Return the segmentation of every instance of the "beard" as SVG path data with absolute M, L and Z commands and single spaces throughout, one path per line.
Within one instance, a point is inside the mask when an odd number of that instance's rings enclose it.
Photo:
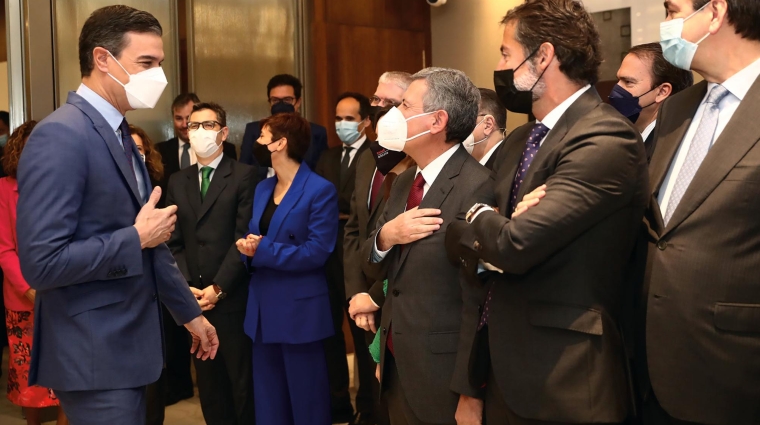
M 524 73 L 519 77 L 515 77 L 514 84 L 517 89 L 521 91 L 532 91 L 533 101 L 536 101 L 542 97 L 546 89 L 546 85 L 543 80 L 539 81 L 539 74 L 532 60 L 527 61 L 528 68 L 528 72 Z

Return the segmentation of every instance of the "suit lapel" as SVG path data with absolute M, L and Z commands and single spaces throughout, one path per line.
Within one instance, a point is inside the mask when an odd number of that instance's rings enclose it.
M 70 92 L 66 103 L 71 104 L 79 109 L 89 117 L 92 122 L 95 129 L 106 144 L 112 157 L 132 192 L 134 199 L 138 205 L 142 205 L 143 201 L 140 195 L 136 179 L 134 174 L 134 170 L 130 168 L 126 158 L 125 152 L 118 140 L 118 136 L 99 112 L 83 98 L 74 92 Z
M 178 137 L 174 137 L 168 141 L 169 147 L 167 154 L 168 155 L 166 159 L 167 163 L 167 168 L 170 170 L 180 171 L 179 152 L 179 141 Z
M 185 187 L 186 191 L 186 195 L 189 201 L 191 207 L 196 217 L 200 217 L 201 207 L 200 187 L 198 179 L 198 165 L 195 164 L 181 171 L 186 173 L 187 181 Z
M 343 179 L 339 179 L 340 183 L 340 188 L 339 192 L 342 193 L 350 181 L 355 181 L 356 177 L 356 173 L 358 161 L 361 155 L 367 148 L 369 142 L 366 139 L 363 144 L 357 151 L 354 156 L 353 160 L 351 162 L 347 171 L 348 175 Z
M 675 228 L 698 208 L 735 166 L 760 139 L 760 124 L 757 119 L 757 112 L 760 108 L 760 78 L 758 78 L 750 89 L 727 125 L 706 156 L 675 210 L 672 217 L 664 231 L 664 235 Z
M 369 161 L 363 155 L 356 158 L 356 181 L 355 192 L 357 212 L 360 215 L 366 213 L 368 218 L 371 217 L 373 212 L 368 209 L 369 201 L 369 194 L 374 176 L 374 161 Z
M 304 161 L 300 167 L 290 187 L 277 208 L 272 218 L 267 237 L 276 238 L 279 230 L 283 223 L 285 218 L 288 214 L 298 202 L 303 193 L 304 188 L 309 176 L 310 170 Z
M 231 174 L 232 170 L 231 162 L 232 160 L 222 155 L 222 159 L 214 173 L 205 197 L 201 202 L 200 214 L 197 215 L 198 222 L 202 219 L 226 187 L 228 178 Z M 200 195 L 200 190 L 198 192 Z

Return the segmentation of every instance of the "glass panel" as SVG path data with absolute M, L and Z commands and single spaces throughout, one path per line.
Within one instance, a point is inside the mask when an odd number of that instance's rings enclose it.
M 298 75 L 296 69 L 296 0 L 193 0 L 191 4 L 192 24 L 188 26 L 188 33 L 192 35 L 190 60 L 191 64 L 191 86 L 202 101 L 214 101 L 223 106 L 227 112 L 227 119 L 230 130 L 229 141 L 237 145 L 241 143 L 246 123 L 269 116 L 266 87 L 270 78 L 276 74 L 287 73 Z
M 76 0 L 55 0 L 55 51 L 57 74 L 57 84 L 59 95 L 59 105 L 65 103 L 69 91 L 75 91 L 81 82 L 81 76 L 78 59 L 78 37 L 84 23 L 93 11 L 102 7 L 115 4 L 123 4 L 152 13 L 159 21 L 163 28 L 163 38 L 165 58 L 163 68 L 169 83 L 155 108 L 151 110 L 138 110 L 127 113 L 129 122 L 144 128 L 155 143 L 174 137 L 171 116 L 171 104 L 177 93 L 178 82 L 176 36 L 176 13 L 174 1 L 160 0 Z

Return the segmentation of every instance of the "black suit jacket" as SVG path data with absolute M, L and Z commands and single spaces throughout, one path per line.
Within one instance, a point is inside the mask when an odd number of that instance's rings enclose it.
M 760 120 L 756 117 L 760 106 L 760 78 L 753 84 L 700 166 L 666 227 L 663 222 L 658 197 L 671 164 L 692 122 L 700 119 L 696 112 L 707 91 L 707 82 L 702 82 L 668 99 L 660 109 L 655 137 L 657 144 L 650 166 L 650 206 L 645 215 L 645 237 L 648 243 L 648 259 L 639 312 L 645 319 L 645 345 L 637 344 L 637 369 L 648 373 L 656 397 L 667 413 L 678 419 L 700 423 L 744 425 L 757 424 L 760 419 L 760 340 L 760 219 Z
M 304 157 L 304 161 L 314 171 L 323 152 L 328 149 L 327 133 L 325 127 L 314 123 L 310 123 L 311 135 L 311 144 Z M 260 166 L 253 154 L 254 145 L 261 134 L 260 121 L 254 121 L 247 124 L 245 130 L 241 147 L 240 162 L 256 166 Z M 262 178 L 266 178 L 266 167 L 260 167 L 259 172 L 264 174 Z
M 487 169 L 492 170 L 494 169 L 494 166 L 496 162 L 497 157 L 498 157 L 500 152 L 503 148 L 506 142 L 502 142 L 494 151 L 488 160 L 484 165 Z
M 365 260 L 365 273 L 377 280 L 376 287 L 381 285 L 387 271 L 388 295 L 382 305 L 381 338 L 381 370 L 385 365 L 388 328 L 392 329 L 396 365 L 407 400 L 416 417 L 427 423 L 449 423 L 453 422 L 459 396 L 450 389 L 452 379 L 467 381 L 466 370 L 463 377 L 454 377 L 456 357 L 460 338 L 461 318 L 459 314 L 463 307 L 463 300 L 471 297 L 470 286 L 462 287 L 458 275 L 458 268 L 447 260 L 444 244 L 447 226 L 456 220 L 474 191 L 492 178 L 490 172 L 480 164 L 460 145 L 452 157 L 448 160 L 422 200 L 419 208 L 439 208 L 444 222 L 440 230 L 421 240 L 404 246 L 394 246 L 381 263 L 371 263 L 371 257 L 377 230 L 372 233 L 362 246 L 362 256 Z M 392 187 L 390 197 L 377 224 L 377 229 L 405 211 L 407 198 L 415 178 L 417 167 L 412 167 L 397 177 Z
M 364 261 L 361 252 L 361 247 L 375 228 L 378 220 L 384 209 L 386 201 L 385 196 L 380 196 L 373 209 L 369 210 L 369 195 L 376 168 L 376 164 L 371 150 L 367 149 L 355 158 L 356 164 L 356 177 L 354 193 L 351 199 L 350 216 L 345 226 L 344 247 L 344 278 L 346 293 L 348 300 L 358 293 L 369 292 L 374 301 L 379 305 L 384 304 L 385 296 L 382 290 L 382 285 L 373 286 L 375 280 L 365 275 L 362 265 Z
M 632 308 L 624 308 L 633 292 L 625 289 L 625 276 L 647 199 L 647 170 L 646 157 L 640 134 L 610 106 L 603 103 L 592 87 L 572 104 L 544 140 L 519 190 L 518 200 L 542 184 L 547 184 L 546 195 L 539 204 L 512 221 L 508 210 L 512 185 L 527 138 L 534 123 L 529 123 L 515 130 L 505 142 L 494 169 L 497 175 L 495 187 L 481 189 L 475 199 L 499 207 L 500 212 L 483 212 L 469 225 L 461 222 L 449 228 L 448 249 L 464 264 L 473 283 L 479 258 L 503 270 L 504 274 L 492 273 L 488 283 L 493 286 L 488 327 L 491 367 L 507 405 L 521 417 L 543 421 L 583 423 L 624 421 L 631 405 L 622 329 Z M 458 363 L 462 368 L 469 364 L 472 347 L 463 347 L 458 354 L 467 359 Z M 477 328 L 479 322 L 470 315 L 465 327 Z
M 169 180 L 172 175 L 180 170 L 179 151 L 179 142 L 177 136 L 166 141 L 156 144 L 155 147 L 161 155 L 164 171 L 162 179 L 158 183 L 162 190 L 162 196 L 158 206 L 162 207 L 166 205 L 167 189 Z M 223 154 L 235 160 L 237 159 L 237 155 L 235 145 L 225 141 L 223 144 Z
M 240 311 L 246 308 L 249 277 L 235 244 L 237 240 L 246 234 L 252 214 L 253 192 L 258 181 L 255 168 L 238 162 L 224 155 L 213 175 L 205 199 L 201 202 L 198 165 L 193 165 L 173 175 L 169 183 L 167 205 L 177 205 L 177 223 L 168 244 L 183 274 L 191 286 L 201 289 L 216 283 L 228 296 L 218 302 L 213 312 Z
M 341 167 L 343 146 L 333 147 L 324 152 L 319 160 L 315 169 L 316 173 L 332 183 L 335 187 L 338 193 L 339 212 L 345 214 L 349 214 L 351 198 L 353 195 L 355 187 L 357 163 L 361 155 L 369 146 L 369 140 L 365 140 L 361 147 L 357 150 L 349 166 L 347 175 L 341 182 Z
M 647 156 L 647 162 L 649 163 L 654 152 L 656 146 L 656 142 L 655 135 L 657 129 L 657 125 L 655 127 L 644 142 L 646 152 Z

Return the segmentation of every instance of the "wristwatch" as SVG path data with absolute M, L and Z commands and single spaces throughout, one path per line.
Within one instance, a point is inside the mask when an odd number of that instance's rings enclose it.
M 218 300 L 223 300 L 227 295 L 218 285 L 214 284 L 213 283 L 213 288 L 216 294 Z
M 476 214 L 477 213 L 481 210 L 485 208 L 492 210 L 494 209 L 490 206 L 490 205 L 482 203 L 475 203 L 466 214 L 465 219 L 465 221 L 469 224 L 471 223 Z

